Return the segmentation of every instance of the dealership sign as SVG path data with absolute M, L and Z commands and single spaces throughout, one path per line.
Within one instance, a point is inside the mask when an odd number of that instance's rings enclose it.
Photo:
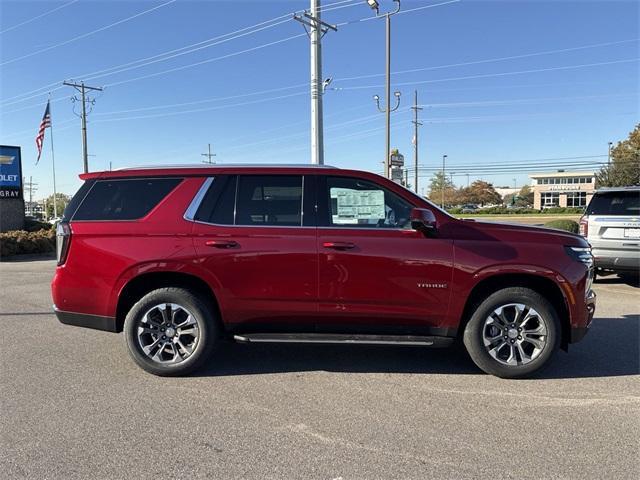
M 8 146 L 0 146 L 0 199 L 9 198 L 22 198 L 22 183 L 21 160 L 21 152 L 20 147 Z
M 553 185 L 549 186 L 547 190 L 550 191 L 580 191 L 580 185 L 562 184 L 560 185 Z

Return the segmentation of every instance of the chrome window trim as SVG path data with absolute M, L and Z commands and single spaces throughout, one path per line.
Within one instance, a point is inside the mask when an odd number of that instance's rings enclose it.
M 195 215 L 207 192 L 214 181 L 214 177 L 207 177 L 206 179 L 192 200 L 185 212 L 183 216 L 184 219 L 190 221 L 195 221 Z

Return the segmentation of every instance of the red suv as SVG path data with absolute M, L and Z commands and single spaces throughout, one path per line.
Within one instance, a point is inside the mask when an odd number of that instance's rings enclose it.
M 202 366 L 221 341 L 399 344 L 423 346 L 446 346 L 461 338 L 473 361 L 486 372 L 503 377 L 526 376 L 546 363 L 557 349 L 584 337 L 595 310 L 595 295 L 591 289 L 594 266 L 589 244 L 580 236 L 548 229 L 456 219 L 403 187 L 374 174 L 330 167 L 226 165 L 138 168 L 80 175 L 85 182 L 71 201 L 58 228 L 58 265 L 52 284 L 53 306 L 61 323 L 124 333 L 131 356 L 141 368 L 158 375 L 182 375 Z

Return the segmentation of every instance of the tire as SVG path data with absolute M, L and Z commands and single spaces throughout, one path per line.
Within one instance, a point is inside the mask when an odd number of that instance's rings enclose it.
M 139 300 L 127 314 L 123 329 L 128 350 L 135 363 L 147 372 L 160 376 L 179 376 L 186 375 L 198 369 L 208 360 L 217 344 L 221 332 L 213 309 L 206 301 L 187 289 L 170 287 L 151 291 Z
M 477 366 L 485 372 L 503 378 L 516 378 L 528 376 L 543 367 L 550 359 L 558 348 L 560 341 L 561 329 L 558 315 L 554 307 L 540 294 L 530 289 L 519 287 L 512 287 L 500 290 L 490 295 L 477 306 L 464 330 L 463 341 L 471 358 Z

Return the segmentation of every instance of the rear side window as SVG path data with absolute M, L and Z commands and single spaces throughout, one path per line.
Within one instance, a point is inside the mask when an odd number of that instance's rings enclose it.
M 221 225 L 233 225 L 234 221 L 236 181 L 236 175 L 230 176 L 216 176 L 212 184 L 199 207 L 194 220 Z
M 613 215 L 636 216 L 640 215 L 640 192 L 636 191 L 619 191 L 617 192 L 605 192 L 597 193 L 592 199 L 587 209 L 587 215 Z
M 96 181 L 73 216 L 73 220 L 135 220 L 145 216 L 180 183 L 182 179 L 174 178 L 148 178 L 144 179 L 108 180 Z

